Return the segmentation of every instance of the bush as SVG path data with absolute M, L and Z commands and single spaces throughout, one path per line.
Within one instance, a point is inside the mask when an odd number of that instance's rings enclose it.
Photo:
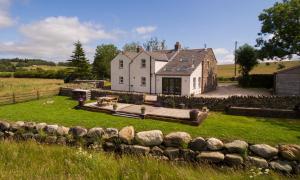
M 240 86 L 245 87 L 262 88 L 273 88 L 274 81 L 274 77 L 273 74 L 255 74 L 244 77 L 240 77 L 238 80 Z
M 13 76 L 13 73 L 9 72 L 0 72 L 0 77 L 8 78 Z
M 59 71 L 51 70 L 45 70 L 41 69 L 37 68 L 39 69 L 27 71 L 25 70 L 17 71 L 14 73 L 14 77 L 19 78 L 38 78 L 55 79 L 63 79 L 67 77 L 71 72 L 71 71 L 67 69 L 65 70 L 57 70 Z

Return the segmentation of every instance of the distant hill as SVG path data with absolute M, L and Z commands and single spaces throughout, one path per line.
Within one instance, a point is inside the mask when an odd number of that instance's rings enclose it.
M 273 62 L 265 62 L 261 63 L 253 69 L 250 73 L 251 74 L 271 74 L 277 71 L 295 66 L 300 65 L 300 60 L 296 60 L 298 61 L 291 61 Z M 218 77 L 233 77 L 234 75 L 234 64 L 230 64 L 226 65 L 218 65 L 217 68 L 217 73 Z M 237 65 L 237 74 L 239 69 L 239 68 Z M 278 68 L 282 67 L 281 68 L 281 69 Z

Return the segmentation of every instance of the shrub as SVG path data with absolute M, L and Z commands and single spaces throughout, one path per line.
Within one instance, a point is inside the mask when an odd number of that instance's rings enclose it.
M 21 78 L 39 78 L 56 79 L 63 79 L 67 77 L 71 72 L 71 71 L 67 69 L 65 70 L 57 70 L 59 71 L 51 70 L 45 70 L 38 68 L 35 70 L 29 70 L 31 71 L 21 70 L 17 71 L 14 73 L 14 77 Z
M 8 78 L 13 76 L 13 73 L 9 72 L 0 72 L 0 77 L 3 77 Z
M 249 75 L 245 77 L 240 77 L 238 80 L 240 86 L 245 87 L 265 88 L 273 88 L 274 77 L 273 74 L 252 74 L 254 75 Z

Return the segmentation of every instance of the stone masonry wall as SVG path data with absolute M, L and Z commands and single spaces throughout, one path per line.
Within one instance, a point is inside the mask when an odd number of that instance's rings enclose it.
M 216 138 L 211 138 L 205 139 L 201 137 L 192 138 L 187 132 L 174 132 L 166 134 L 159 130 L 154 130 L 138 132 L 131 126 L 124 127 L 120 131 L 115 128 L 106 128 L 96 127 L 89 129 L 80 126 L 72 127 L 66 127 L 53 124 L 51 125 L 44 123 L 24 122 L 20 121 L 11 123 L 0 121 L 0 139 L 20 141 L 30 140 L 46 144 L 55 144 L 73 146 L 77 146 L 122 154 L 130 154 L 140 156 L 146 156 L 168 161 L 180 161 L 198 164 L 205 163 L 213 164 L 219 166 L 227 166 L 237 168 L 243 168 L 254 167 L 261 168 L 267 172 L 270 168 L 276 171 L 282 172 L 286 174 L 300 174 L 300 146 L 295 144 L 282 144 L 274 147 L 266 144 L 250 144 L 242 140 L 238 140 L 227 142 L 223 142 Z

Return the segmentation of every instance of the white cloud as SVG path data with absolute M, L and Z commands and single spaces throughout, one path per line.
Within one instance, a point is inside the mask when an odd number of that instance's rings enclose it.
M 0 43 L 0 53 L 10 54 L 14 54 L 20 56 L 39 58 L 50 59 L 67 59 L 71 55 L 73 48 L 73 43 L 78 40 L 82 42 L 85 46 L 87 56 L 91 58 L 94 50 L 88 45 L 92 42 L 97 40 L 112 39 L 118 39 L 118 32 L 113 32 L 111 33 L 107 32 L 99 25 L 86 22 L 80 22 L 77 17 L 64 17 L 49 17 L 39 21 L 28 24 L 23 25 L 18 29 L 23 37 L 23 41 L 19 42 Z
M 141 35 L 148 34 L 153 32 L 158 28 L 155 26 L 141 26 L 136 28 L 135 27 L 135 32 L 136 32 Z
M 9 9 L 11 2 L 11 0 L 0 0 L 0 28 L 3 28 L 11 26 L 14 24 L 14 20 L 13 19 L 10 15 L 9 13 Z
M 214 49 L 213 50 L 215 55 L 218 61 L 218 64 L 233 64 L 234 62 L 234 55 L 233 51 L 231 51 L 225 48 L 216 48 Z

